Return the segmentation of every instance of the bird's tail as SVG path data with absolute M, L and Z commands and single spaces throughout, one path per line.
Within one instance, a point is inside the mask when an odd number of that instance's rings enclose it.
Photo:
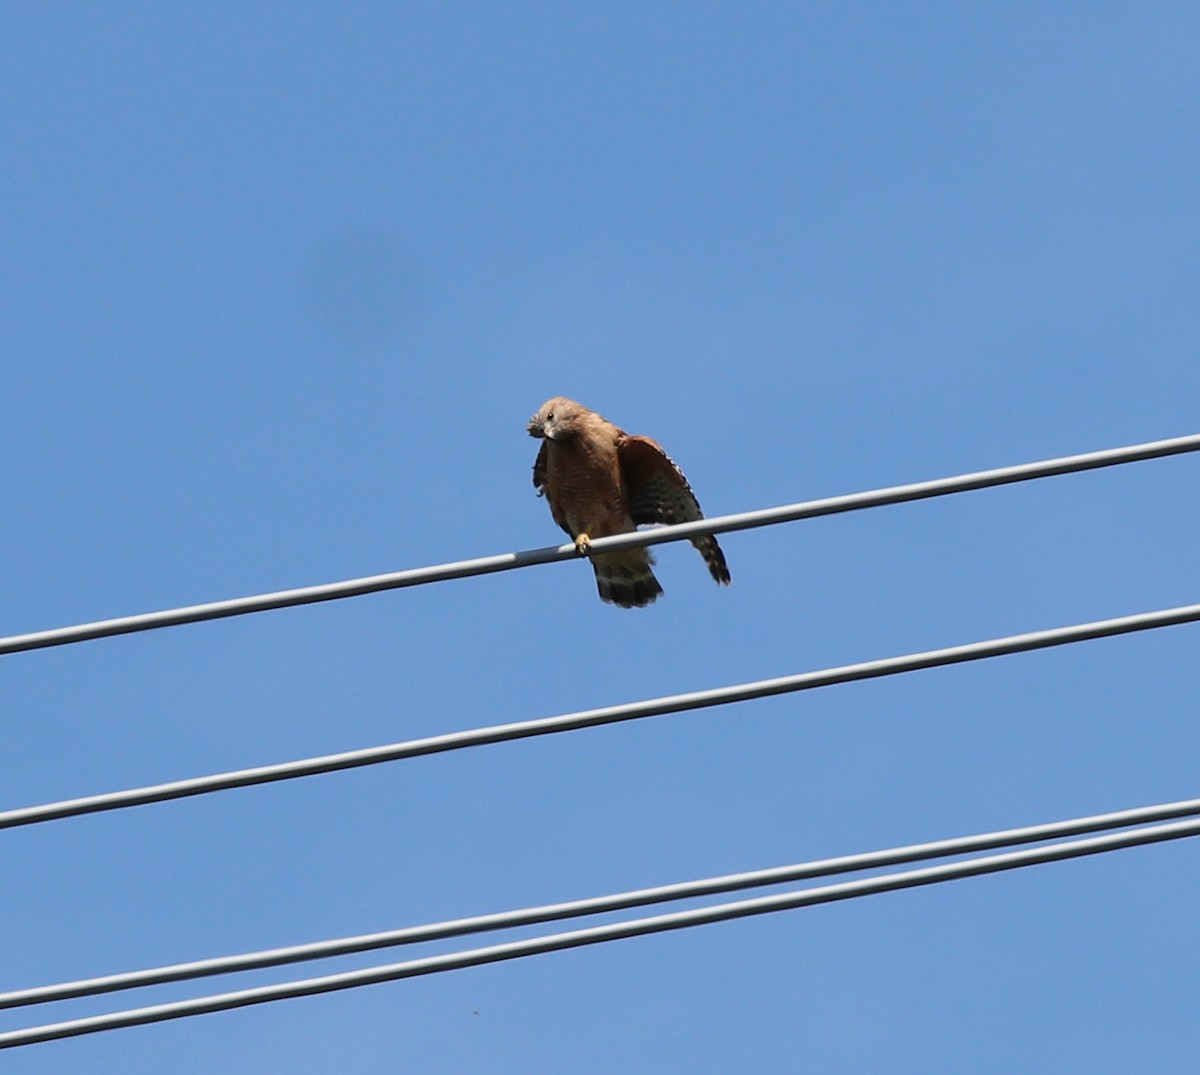
M 664 591 L 651 569 L 652 558 L 646 549 L 635 549 L 592 556 L 592 563 L 601 600 L 626 608 L 643 607 L 652 603 Z

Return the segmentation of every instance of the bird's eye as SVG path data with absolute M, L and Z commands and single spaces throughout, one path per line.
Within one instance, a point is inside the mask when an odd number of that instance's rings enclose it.
M 547 413 L 546 418 L 547 421 L 553 421 L 554 417 L 553 411 Z

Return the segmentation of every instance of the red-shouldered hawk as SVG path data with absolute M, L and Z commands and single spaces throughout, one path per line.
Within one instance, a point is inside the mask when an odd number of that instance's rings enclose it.
M 628 435 L 596 413 L 571 400 L 557 396 L 544 403 L 528 424 L 528 434 L 543 440 L 533 470 L 533 482 L 539 495 L 546 495 L 554 521 L 570 536 L 581 554 L 588 554 L 590 539 L 632 531 L 640 524 L 673 524 L 702 519 L 702 511 L 683 473 L 652 438 Z M 664 591 L 650 568 L 654 560 L 646 547 L 591 556 L 601 600 L 626 608 L 648 606 Z M 729 585 L 731 576 L 715 536 L 704 535 L 689 539 L 703 557 L 715 582 Z

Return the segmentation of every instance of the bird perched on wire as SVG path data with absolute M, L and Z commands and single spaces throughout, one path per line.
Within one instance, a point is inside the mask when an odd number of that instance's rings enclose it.
M 527 425 L 528 433 L 542 441 L 533 470 L 533 483 L 539 495 L 545 495 L 555 522 L 568 534 L 581 554 L 588 555 L 591 539 L 632 531 L 640 524 L 689 522 L 703 518 L 700 506 L 684 475 L 657 442 L 647 437 L 630 435 L 577 402 L 557 396 L 544 403 Z M 664 591 L 651 569 L 653 558 L 645 547 L 590 556 L 601 600 L 626 608 L 647 606 Z M 731 581 L 725 558 L 714 535 L 702 535 L 689 539 L 703 557 L 714 580 L 721 585 Z

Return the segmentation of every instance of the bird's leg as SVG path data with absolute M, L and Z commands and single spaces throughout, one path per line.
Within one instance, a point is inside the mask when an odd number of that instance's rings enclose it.
M 584 556 L 588 555 L 590 551 L 590 537 L 586 533 L 582 533 L 575 537 L 574 542 L 575 547 L 578 554 Z

